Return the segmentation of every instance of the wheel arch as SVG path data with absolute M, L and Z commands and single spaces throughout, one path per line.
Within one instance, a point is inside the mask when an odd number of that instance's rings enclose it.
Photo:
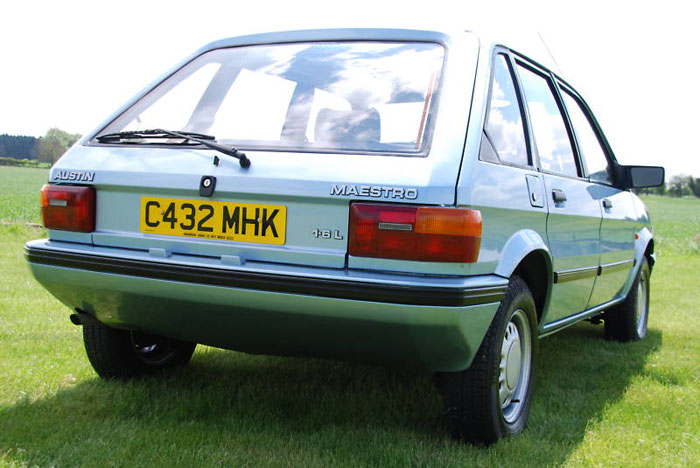
M 533 295 L 537 310 L 538 323 L 541 323 L 549 304 L 553 279 L 552 259 L 549 250 L 544 241 L 538 233 L 532 230 L 522 230 L 514 234 L 505 245 L 495 272 L 498 276 L 510 277 L 514 274 L 519 275 L 525 282 Z
M 649 263 L 650 270 L 652 270 L 656 260 L 656 257 L 654 249 L 655 243 L 653 238 L 650 238 L 648 242 L 644 252 L 644 256 L 646 256 Z
M 656 260 L 654 250 L 655 242 L 654 244 L 653 234 L 649 228 L 645 226 L 636 233 L 635 240 L 634 266 L 630 272 L 629 276 L 621 291 L 621 295 L 626 297 L 629 292 L 634 281 L 637 276 L 642 264 L 642 260 L 646 257 L 649 265 L 650 271 L 653 271 L 653 267 Z

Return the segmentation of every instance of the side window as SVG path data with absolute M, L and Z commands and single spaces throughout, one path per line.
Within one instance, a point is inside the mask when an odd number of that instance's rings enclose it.
M 562 88 L 562 96 L 574 129 L 578 143 L 579 149 L 590 180 L 594 182 L 601 182 L 607 184 L 612 184 L 612 178 L 607 157 L 598 139 L 597 134 L 579 101 L 566 90 Z
M 572 146 L 563 117 L 561 113 L 548 78 L 519 64 L 518 68 L 530 118 L 533 134 L 537 148 L 540 164 L 543 169 L 560 173 L 575 177 L 579 175 Z
M 486 136 L 497 156 L 500 161 L 524 166 L 529 164 L 527 149 L 525 141 L 523 121 L 521 111 L 517 97 L 510 68 L 504 55 L 498 54 L 495 59 L 488 114 L 485 130 Z

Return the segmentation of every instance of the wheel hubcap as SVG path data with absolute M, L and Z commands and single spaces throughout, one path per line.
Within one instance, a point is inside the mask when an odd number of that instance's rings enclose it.
M 531 342 L 529 322 L 526 314 L 521 308 L 514 312 L 506 326 L 501 349 L 501 357 L 499 365 L 499 398 L 504 419 L 510 423 L 516 420 L 522 410 L 522 403 L 526 395 L 531 365 Z

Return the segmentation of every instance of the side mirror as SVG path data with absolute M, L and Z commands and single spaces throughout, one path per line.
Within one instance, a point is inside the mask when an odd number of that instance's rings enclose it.
M 618 179 L 619 183 L 617 184 L 621 189 L 654 187 L 663 185 L 665 178 L 665 168 L 658 166 L 624 166 L 620 165 L 617 169 L 620 176 Z

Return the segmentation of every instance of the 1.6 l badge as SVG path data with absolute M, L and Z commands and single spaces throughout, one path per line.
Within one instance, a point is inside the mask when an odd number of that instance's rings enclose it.
M 339 240 L 343 240 L 344 238 L 339 230 L 320 229 L 316 228 L 312 232 L 313 237 L 317 238 L 328 239 Z

